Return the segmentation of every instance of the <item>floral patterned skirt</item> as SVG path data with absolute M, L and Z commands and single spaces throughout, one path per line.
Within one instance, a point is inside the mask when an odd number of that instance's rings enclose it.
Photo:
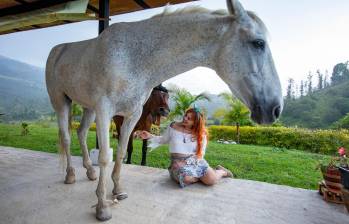
M 196 155 L 188 155 L 190 156 L 182 157 L 171 157 L 171 163 L 168 169 L 170 174 L 170 177 L 174 180 L 179 183 L 180 187 L 185 187 L 186 185 L 184 182 L 184 177 L 188 176 L 198 178 L 200 178 L 206 175 L 209 166 L 206 160 L 202 159 L 197 159 Z

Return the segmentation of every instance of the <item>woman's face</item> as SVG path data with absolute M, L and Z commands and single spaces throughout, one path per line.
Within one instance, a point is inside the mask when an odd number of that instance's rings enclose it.
M 194 126 L 194 121 L 195 115 L 192 113 L 186 113 L 183 118 L 183 123 L 186 127 L 191 128 L 192 128 L 193 124 Z

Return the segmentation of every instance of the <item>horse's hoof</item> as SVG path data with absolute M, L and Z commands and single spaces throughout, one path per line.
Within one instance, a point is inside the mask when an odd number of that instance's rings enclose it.
M 93 167 L 92 167 L 88 169 L 87 168 L 86 174 L 89 180 L 93 181 L 97 179 L 96 173 Z
M 67 172 L 64 183 L 67 184 L 71 184 L 75 183 L 75 172 L 74 167 L 73 169 L 72 167 L 68 169 Z
M 96 210 L 96 218 L 101 221 L 106 221 L 112 218 L 112 214 L 110 209 L 109 207 L 105 207 L 99 208 L 97 205 Z
M 120 192 L 115 194 L 113 191 L 113 198 L 116 198 L 118 200 L 122 200 L 128 198 L 128 194 L 125 192 Z

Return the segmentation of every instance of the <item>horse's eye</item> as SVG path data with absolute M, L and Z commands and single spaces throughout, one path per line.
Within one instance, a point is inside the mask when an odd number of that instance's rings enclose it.
M 264 40 L 258 39 L 253 41 L 252 42 L 252 46 L 253 44 L 254 48 L 262 50 L 264 50 L 265 46 L 265 44 Z

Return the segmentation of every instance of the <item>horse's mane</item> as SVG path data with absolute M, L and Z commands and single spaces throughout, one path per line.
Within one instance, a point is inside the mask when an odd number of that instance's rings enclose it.
M 224 9 L 214 10 L 210 10 L 200 6 L 187 6 L 183 8 L 177 9 L 173 11 L 171 11 L 169 5 L 167 5 L 162 13 L 156 15 L 151 18 L 159 17 L 172 16 L 191 14 L 200 13 L 213 15 L 220 16 L 228 16 L 230 15 L 228 11 Z M 261 26 L 263 30 L 268 34 L 267 29 L 263 21 L 259 18 L 255 12 L 246 10 L 246 12 L 250 18 L 256 22 L 257 24 Z
M 173 11 L 171 11 L 169 5 L 168 5 L 163 9 L 165 10 L 161 13 L 154 16 L 153 17 L 173 16 L 178 15 L 189 14 L 200 13 L 204 13 L 208 14 L 225 16 L 229 14 L 228 13 L 227 10 L 223 9 L 217 10 L 211 10 L 204 8 L 200 6 L 185 6 L 187 7 L 177 9 Z

